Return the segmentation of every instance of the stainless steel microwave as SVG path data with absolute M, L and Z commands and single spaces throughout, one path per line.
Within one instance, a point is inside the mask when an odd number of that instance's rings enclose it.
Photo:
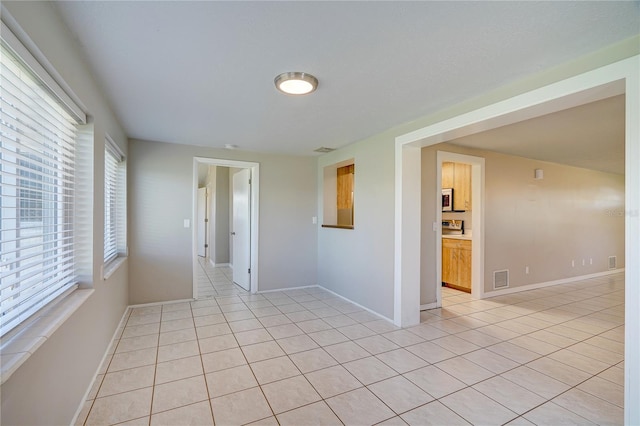
M 442 191 L 442 211 L 444 212 L 453 211 L 453 188 L 443 188 Z

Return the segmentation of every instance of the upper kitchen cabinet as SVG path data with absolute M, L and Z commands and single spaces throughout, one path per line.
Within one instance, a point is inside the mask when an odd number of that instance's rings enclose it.
M 354 177 L 355 167 L 353 163 L 349 165 L 337 168 L 337 211 L 338 225 L 345 226 L 353 226 L 353 218 L 354 214 L 353 207 L 353 199 L 354 193 L 353 189 L 354 185 Z
M 354 198 L 355 176 L 355 163 L 354 159 L 349 159 L 324 167 L 323 192 L 323 217 L 322 228 L 330 228 L 354 229 Z
M 442 165 L 442 188 L 453 188 L 453 211 L 466 211 L 471 210 L 472 206 L 471 199 L 471 165 L 467 164 L 450 162 L 444 162 Z

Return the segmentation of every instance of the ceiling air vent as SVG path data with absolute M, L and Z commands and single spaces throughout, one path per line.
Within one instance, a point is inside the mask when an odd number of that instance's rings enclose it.
M 496 289 L 500 289 L 509 287 L 509 271 L 507 270 L 501 270 L 499 271 L 494 271 L 493 278 L 493 288 Z
M 610 270 L 618 268 L 617 267 L 617 257 L 615 256 L 610 256 L 608 259 L 608 265 Z
M 335 150 L 334 148 L 322 147 L 319 148 L 313 151 L 315 152 L 322 153 L 326 153 L 331 152 Z

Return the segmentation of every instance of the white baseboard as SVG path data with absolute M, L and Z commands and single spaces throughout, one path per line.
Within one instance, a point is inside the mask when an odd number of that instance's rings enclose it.
M 305 286 L 299 286 L 295 287 L 283 288 L 267 290 L 261 290 L 257 291 L 257 294 L 267 293 L 285 291 L 303 289 L 318 287 L 320 287 L 316 285 L 309 285 Z
M 90 382 L 88 387 L 70 424 L 72 425 L 76 424 L 78 417 L 84 408 L 85 404 L 92 389 L 95 381 L 100 372 L 101 369 L 108 356 L 111 355 L 109 350 L 117 339 L 119 333 L 121 333 L 124 327 L 125 321 L 130 307 L 128 306 L 125 310 L 117 327 L 113 334 L 111 339 L 95 372 L 91 381 Z
M 150 303 L 142 304 L 129 305 L 129 308 L 135 308 L 148 307 L 161 305 L 176 304 L 174 303 L 192 302 L 196 300 L 196 299 L 191 298 L 189 299 L 184 299 L 167 301 L 159 302 L 154 302 Z
M 209 263 L 210 263 L 212 267 L 228 267 L 232 268 L 232 265 L 229 263 L 215 263 L 213 259 L 209 258 Z
M 358 303 L 353 301 L 348 298 L 341 295 L 335 292 L 320 285 L 316 286 L 346 301 L 359 307 L 360 308 L 365 310 L 374 315 L 391 323 L 395 325 L 392 319 L 386 317 Z
M 572 277 L 556 280 L 532 284 L 499 290 L 495 290 L 488 292 L 484 292 L 483 298 L 490 298 L 505 295 L 517 293 L 524 291 L 533 290 L 558 285 L 573 283 L 579 281 L 611 275 L 621 273 L 625 271 L 625 268 L 620 268 L 596 273 Z
M 426 310 L 436 309 L 438 306 L 437 307 L 437 302 L 433 302 L 428 304 L 420 305 L 420 309 L 421 311 Z
M 258 291 L 258 294 L 263 293 L 277 292 L 284 291 L 302 289 L 315 288 L 319 288 L 324 290 L 339 298 L 344 300 L 382 319 L 394 324 L 392 319 L 386 317 L 374 311 L 335 292 L 320 285 L 309 285 L 307 286 L 302 286 L 287 288 L 276 289 L 270 290 Z

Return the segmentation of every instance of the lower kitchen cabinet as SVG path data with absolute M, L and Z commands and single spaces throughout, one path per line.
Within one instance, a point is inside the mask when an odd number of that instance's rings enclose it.
M 442 282 L 449 287 L 467 292 L 471 292 L 471 270 L 472 248 L 470 240 L 464 240 L 448 238 L 442 238 Z

